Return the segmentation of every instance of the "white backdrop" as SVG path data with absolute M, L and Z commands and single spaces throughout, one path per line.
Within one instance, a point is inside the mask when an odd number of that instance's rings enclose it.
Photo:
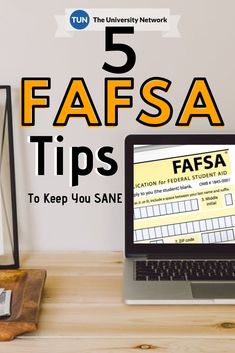
M 84 119 L 72 119 L 66 128 L 53 128 L 52 123 L 71 77 L 84 77 L 102 121 L 104 109 L 104 78 L 111 75 L 101 69 L 106 60 L 119 63 L 123 58 L 117 54 L 107 54 L 104 50 L 104 32 L 84 32 L 71 38 L 55 38 L 56 24 L 54 15 L 63 15 L 66 8 L 111 7 L 111 1 L 80 1 L 64 0 L 59 1 L 0 0 L 0 31 L 1 43 L 0 78 L 1 84 L 10 84 L 13 89 L 13 104 L 16 162 L 17 193 L 20 243 L 23 249 L 50 250 L 119 250 L 123 248 L 124 230 L 124 205 L 104 205 L 98 204 L 76 205 L 71 203 L 64 206 L 59 205 L 29 204 L 28 193 L 33 191 L 37 196 L 49 191 L 53 194 L 67 194 L 75 191 L 83 195 L 99 192 L 123 192 L 124 179 L 123 162 L 123 144 L 125 136 L 132 133 L 234 133 L 235 127 L 233 106 L 234 98 L 235 61 L 234 48 L 234 19 L 235 5 L 233 1 L 221 2 L 199 0 L 195 2 L 185 0 L 177 1 L 112 1 L 112 7 L 147 7 L 170 7 L 171 13 L 181 15 L 179 26 L 181 38 L 162 38 L 158 32 L 136 32 L 134 36 L 126 36 L 125 41 L 135 49 L 137 60 L 134 68 L 123 77 L 135 77 L 134 100 L 134 109 L 120 109 L 118 127 L 112 128 L 102 127 L 88 128 Z M 68 171 L 68 150 L 70 146 L 86 145 L 94 151 L 101 146 L 110 145 L 114 147 L 113 157 L 118 161 L 119 170 L 113 177 L 102 177 L 93 172 L 87 177 L 80 178 L 80 189 L 72 190 L 68 185 L 68 175 L 53 177 L 53 147 L 48 147 L 46 163 L 47 177 L 36 177 L 34 171 L 34 146 L 27 143 L 27 135 L 57 135 L 61 133 L 64 137 L 65 155 L 65 170 Z M 206 119 L 194 119 L 190 128 L 179 128 L 174 126 L 177 116 L 193 78 L 197 76 L 203 76 L 207 78 L 225 123 L 225 128 L 212 128 Z M 160 128 L 149 128 L 137 123 L 135 119 L 139 111 L 144 105 L 139 96 L 139 87 L 148 77 L 159 76 L 167 78 L 172 81 L 172 86 L 165 96 L 174 107 L 174 115 L 170 123 Z M 22 77 L 52 77 L 52 86 L 50 92 L 51 108 L 36 111 L 36 126 L 32 128 L 20 128 L 20 81 Z M 132 93 L 127 91 L 123 94 Z

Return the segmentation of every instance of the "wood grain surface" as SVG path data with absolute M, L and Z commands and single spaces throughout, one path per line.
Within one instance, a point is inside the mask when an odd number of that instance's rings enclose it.
M 168 353 L 211 353 L 233 353 L 235 349 L 235 306 L 146 306 L 127 306 L 122 303 L 121 295 L 122 287 L 122 254 L 116 253 L 32 253 L 23 255 L 21 260 L 22 268 L 45 268 L 47 272 L 47 278 L 40 315 L 38 330 L 32 333 L 20 336 L 14 341 L 7 343 L 0 343 L 0 353 L 37 353 L 52 351 L 56 353 L 73 353 L 77 352 L 90 353 L 115 353 L 119 352 L 126 353 L 145 351 Z

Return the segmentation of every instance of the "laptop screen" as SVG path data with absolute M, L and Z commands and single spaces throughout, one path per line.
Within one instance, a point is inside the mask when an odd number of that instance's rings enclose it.
M 189 145 L 141 145 L 134 145 L 133 168 L 134 205 L 133 222 L 133 244 L 139 244 L 224 244 L 235 243 L 235 145 Z

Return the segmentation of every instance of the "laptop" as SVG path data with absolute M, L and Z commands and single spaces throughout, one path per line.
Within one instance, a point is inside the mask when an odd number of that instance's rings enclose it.
M 125 303 L 130 304 L 235 304 L 235 135 L 185 135 L 166 135 L 129 135 L 125 141 L 125 254 L 123 296 Z

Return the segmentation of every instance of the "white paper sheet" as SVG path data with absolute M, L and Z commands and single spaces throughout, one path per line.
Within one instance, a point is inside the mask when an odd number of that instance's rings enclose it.
M 11 291 L 9 290 L 4 290 L 0 295 L 0 316 L 9 316 L 10 314 L 11 293 Z

